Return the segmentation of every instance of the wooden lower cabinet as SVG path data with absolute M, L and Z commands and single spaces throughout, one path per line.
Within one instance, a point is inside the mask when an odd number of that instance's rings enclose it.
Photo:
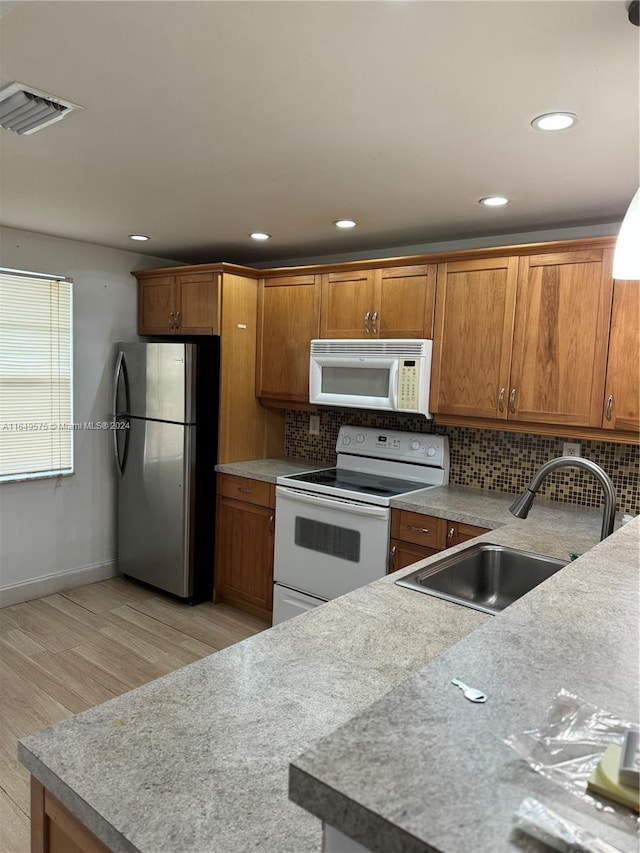
M 415 512 L 393 509 L 391 515 L 391 532 L 388 573 L 393 572 L 426 558 L 455 545 L 468 541 L 488 532 L 488 529 L 461 522 L 457 522 Z
M 228 603 L 256 616 L 270 620 L 272 615 L 274 530 L 275 524 L 275 488 L 270 484 L 247 478 L 219 474 L 217 493 L 215 566 L 214 575 L 214 601 Z
M 109 853 L 110 848 L 97 838 L 92 832 L 33 777 L 31 779 L 31 853 Z

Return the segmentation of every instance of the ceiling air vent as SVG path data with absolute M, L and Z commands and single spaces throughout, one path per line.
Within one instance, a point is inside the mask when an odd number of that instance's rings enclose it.
M 15 82 L 0 89 L 0 126 L 16 133 L 26 135 L 34 133 L 49 125 L 62 119 L 74 110 L 82 109 L 82 107 L 49 94 Z

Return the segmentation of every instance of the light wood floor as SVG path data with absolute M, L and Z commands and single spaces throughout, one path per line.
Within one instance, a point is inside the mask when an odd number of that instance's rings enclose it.
M 223 604 L 206 603 L 190 607 L 122 578 L 116 578 L 0 609 L 0 853 L 29 853 L 29 776 L 17 759 L 17 740 L 248 637 L 268 627 L 266 622 Z

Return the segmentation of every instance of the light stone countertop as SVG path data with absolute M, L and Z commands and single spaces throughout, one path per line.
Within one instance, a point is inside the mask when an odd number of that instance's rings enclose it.
M 217 464 L 215 470 L 219 473 L 223 473 L 245 477 L 271 483 L 275 483 L 278 476 L 290 475 L 318 469 L 332 467 L 326 463 L 311 459 L 281 458 L 269 458 L 230 463 Z
M 468 635 L 506 618 L 509 611 L 495 617 L 395 586 L 394 580 L 414 569 L 415 565 L 389 576 L 21 741 L 18 756 L 27 769 L 113 850 L 160 853 L 233 853 L 257 848 L 275 853 L 317 853 L 321 848 L 321 821 L 288 800 L 289 764 L 321 738 L 326 737 L 380 699 Z M 526 521 L 515 520 L 483 537 L 560 557 L 570 550 L 585 551 L 599 539 L 600 513 L 592 510 L 577 512 L 563 504 L 542 506 L 539 500 Z M 589 610 L 597 632 L 604 616 L 595 610 L 589 586 L 572 604 Z M 516 632 L 515 645 L 522 645 L 522 637 Z
M 475 631 L 337 731 L 323 739 L 292 764 L 290 792 L 292 799 L 370 850 L 382 853 L 447 853 L 548 849 L 512 832 L 512 815 L 524 798 L 530 795 L 625 851 L 638 851 L 638 840 L 631 817 L 626 832 L 578 798 L 529 769 L 502 739 L 543 724 L 549 704 L 562 688 L 633 723 L 640 720 L 638 673 L 640 519 L 635 519 Z M 544 523 L 527 532 L 522 521 L 480 537 L 528 549 L 538 536 L 537 551 L 548 550 L 543 544 Z M 481 689 L 489 695 L 485 705 L 472 705 L 451 682 L 453 676 Z M 567 526 L 564 544 L 554 543 L 553 550 L 577 540 Z M 406 589 L 406 596 L 429 597 Z

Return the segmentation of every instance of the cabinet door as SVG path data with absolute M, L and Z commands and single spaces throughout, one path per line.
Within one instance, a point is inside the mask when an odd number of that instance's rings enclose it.
M 438 266 L 430 407 L 433 413 L 500 419 L 506 418 L 506 396 L 508 387 L 518 262 L 517 258 L 505 257 L 446 263 Z
M 509 404 L 509 419 L 585 427 L 601 425 L 606 364 L 606 354 L 612 293 L 611 250 L 595 248 L 589 250 L 551 253 L 520 258 Z
M 432 338 L 436 279 L 436 265 L 422 265 L 410 267 L 402 267 L 383 269 L 379 271 L 379 303 L 373 310 L 378 312 L 372 326 L 380 338 Z
M 172 322 L 175 309 L 174 303 L 173 276 L 168 275 L 139 280 L 138 285 L 138 334 L 143 335 L 162 335 L 173 334 Z
M 211 272 L 181 274 L 175 276 L 177 323 L 177 333 L 185 335 L 208 335 L 219 334 L 218 286 L 219 274 Z
M 272 610 L 273 582 L 273 549 L 274 509 L 238 501 L 222 496 L 217 496 L 216 555 L 214 580 L 215 602 L 225 601 L 262 618 L 270 619 Z
M 640 281 L 615 281 L 614 285 L 604 405 L 603 427 L 610 430 L 636 431 L 640 429 Z
M 322 276 L 321 338 L 366 338 L 376 336 L 372 331 L 374 327 L 372 319 L 376 302 L 375 294 L 376 274 L 374 270 L 329 273 Z
M 298 275 L 289 277 L 268 279 L 261 283 L 258 309 L 259 315 L 256 392 L 256 396 L 284 401 L 309 402 L 309 373 L 310 341 L 319 337 L 320 299 L 320 277 L 313 275 Z
M 390 543 L 389 561 L 388 574 L 393 572 L 438 553 L 438 549 L 430 548 L 408 543 L 404 541 L 391 538 Z

